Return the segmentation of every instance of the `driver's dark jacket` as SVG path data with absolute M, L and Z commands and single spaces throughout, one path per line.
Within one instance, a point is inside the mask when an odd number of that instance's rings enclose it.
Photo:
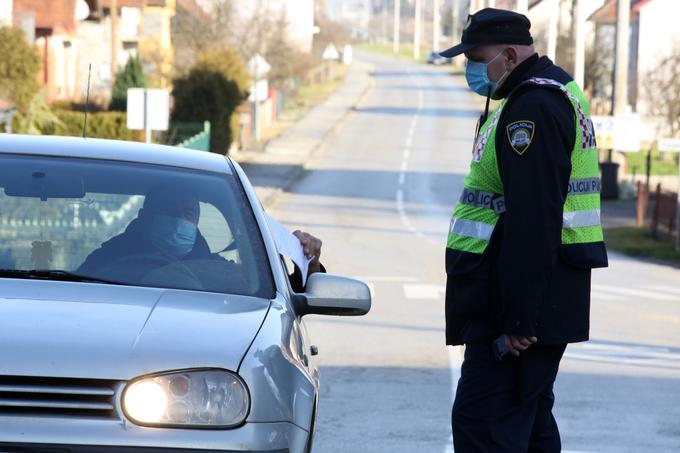
M 128 256 L 147 253 L 157 253 L 149 238 L 149 226 L 146 224 L 147 220 L 142 218 L 135 218 L 128 226 L 124 232 L 103 243 L 100 247 L 90 254 L 77 270 L 80 275 L 104 277 L 98 274 L 107 266 L 115 261 Z M 205 238 L 197 231 L 196 239 L 193 249 L 186 255 L 180 258 L 176 258 L 177 262 L 196 260 L 215 259 L 224 260 L 218 254 L 212 253 Z M 293 274 L 289 275 L 292 290 L 296 292 L 304 292 L 302 281 L 301 271 L 296 266 Z

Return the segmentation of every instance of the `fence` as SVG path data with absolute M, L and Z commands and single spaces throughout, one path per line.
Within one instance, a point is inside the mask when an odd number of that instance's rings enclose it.
M 176 145 L 176 146 L 191 149 L 203 151 L 210 151 L 210 143 L 211 127 L 209 121 L 204 121 L 203 126 L 203 131 L 187 139 Z
M 654 193 L 650 193 L 648 186 L 638 181 L 637 188 L 636 213 L 637 226 L 641 227 L 649 223 L 652 234 L 656 238 L 666 237 L 670 238 L 679 227 L 676 223 L 678 204 L 678 193 L 671 192 L 662 190 L 661 184 L 658 184 Z
M 209 151 L 210 147 L 211 125 L 208 120 L 203 122 L 172 122 L 168 130 L 162 136 L 160 142 L 168 145 L 198 150 L 205 151 Z

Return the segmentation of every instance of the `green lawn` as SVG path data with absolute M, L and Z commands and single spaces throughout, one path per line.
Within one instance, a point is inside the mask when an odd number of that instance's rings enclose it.
M 678 175 L 678 163 L 677 161 L 678 153 L 659 152 L 655 149 L 652 153 L 651 166 L 651 174 L 660 176 L 669 175 L 669 176 Z M 646 169 L 646 163 L 647 151 L 642 151 L 635 153 L 626 153 L 627 161 L 628 162 L 627 173 L 631 174 L 635 173 L 639 175 L 645 173 Z
M 630 256 L 644 258 L 649 258 L 668 262 L 676 265 L 680 265 L 680 253 L 675 251 L 675 245 L 674 241 L 668 240 L 657 240 L 653 238 L 648 228 L 624 227 L 606 229 L 604 233 L 607 248 Z
M 418 61 L 425 62 L 429 51 L 426 47 L 421 47 L 420 59 L 416 60 L 413 56 L 413 45 L 402 43 L 400 45 L 399 53 L 395 55 L 392 44 L 364 43 L 356 44 L 356 49 L 393 56 L 412 61 Z

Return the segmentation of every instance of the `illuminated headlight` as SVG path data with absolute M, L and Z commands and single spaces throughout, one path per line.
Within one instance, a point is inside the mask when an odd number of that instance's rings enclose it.
M 168 373 L 143 378 L 130 382 L 123 392 L 122 403 L 125 414 L 134 423 L 148 426 L 226 428 L 234 427 L 243 423 L 249 411 L 250 400 L 247 388 L 241 379 L 233 373 L 217 370 Z

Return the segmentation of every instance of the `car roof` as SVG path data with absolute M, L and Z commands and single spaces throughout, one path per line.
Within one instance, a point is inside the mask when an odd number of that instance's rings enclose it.
M 225 156 L 214 153 L 157 144 L 147 144 L 138 142 L 89 138 L 36 135 L 0 134 L 0 154 L 38 155 L 47 156 L 111 160 L 125 162 L 132 162 L 171 166 L 231 174 L 231 169 Z

